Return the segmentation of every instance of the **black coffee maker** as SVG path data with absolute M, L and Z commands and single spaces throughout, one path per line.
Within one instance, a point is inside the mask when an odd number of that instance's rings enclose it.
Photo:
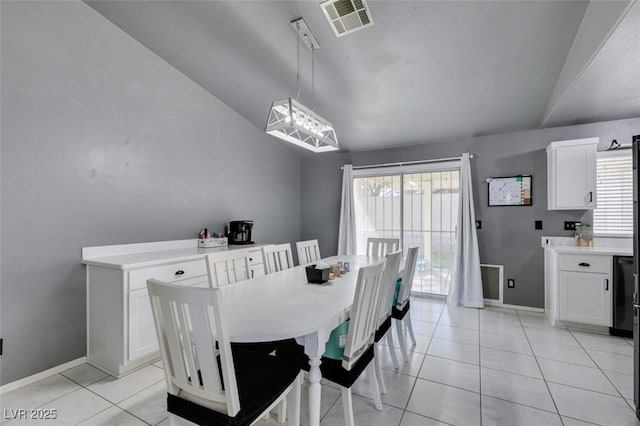
M 241 221 L 231 221 L 230 224 L 229 235 L 229 239 L 228 243 L 232 245 L 239 245 L 254 244 L 251 237 L 251 234 L 254 222 L 249 220 L 243 220 Z

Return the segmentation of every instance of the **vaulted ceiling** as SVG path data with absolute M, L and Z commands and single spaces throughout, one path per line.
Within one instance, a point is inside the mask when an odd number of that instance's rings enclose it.
M 87 1 L 90 6 L 262 130 L 272 101 L 296 95 L 296 34 L 288 22 L 302 16 L 321 45 L 315 56 L 315 110 L 334 124 L 342 150 L 355 151 L 435 141 L 445 139 L 640 116 L 640 5 L 629 1 L 383 1 L 368 1 L 375 25 L 340 38 L 335 37 L 317 1 Z M 311 52 L 301 49 L 302 76 L 300 101 L 311 105 Z

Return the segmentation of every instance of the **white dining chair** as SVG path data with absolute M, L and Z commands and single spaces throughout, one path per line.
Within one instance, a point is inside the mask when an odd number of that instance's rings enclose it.
M 374 238 L 372 237 L 367 239 L 367 247 L 366 252 L 367 256 L 375 256 L 382 257 L 391 252 L 397 251 L 400 247 L 398 238 Z
M 220 288 L 203 288 L 179 286 L 151 279 L 147 281 L 153 317 L 163 363 L 167 390 L 167 408 L 171 424 L 224 425 L 235 424 L 252 425 L 286 398 L 288 402 L 288 425 L 299 425 L 301 375 L 298 368 L 267 354 L 234 348 L 230 343 L 226 327 Z
M 371 361 L 374 359 L 374 339 L 379 311 L 379 305 L 383 290 L 382 278 L 385 265 L 385 260 L 378 263 L 359 269 L 355 293 L 347 328 L 343 353 L 340 357 L 328 357 L 326 351 L 321 360 L 320 368 L 323 379 L 333 382 L 341 386 L 345 423 L 349 426 L 355 426 L 351 388 L 353 384 L 365 370 L 369 369 L 368 377 L 370 378 L 371 391 L 377 411 L 382 411 L 383 407 L 375 367 Z M 296 364 L 302 369 L 309 371 L 309 358 L 305 355 L 301 346 L 293 344 L 285 351 L 277 351 L 277 357 L 282 357 Z M 343 327 L 338 327 L 332 334 Z
M 265 273 L 269 274 L 294 267 L 291 246 L 288 242 L 283 244 L 263 246 L 262 249 L 264 259 Z
M 296 242 L 296 246 L 297 250 L 299 265 L 308 265 L 316 262 L 321 259 L 319 248 L 318 239 L 303 241 Z
M 251 274 L 250 257 L 249 251 L 245 250 L 230 250 L 230 251 L 211 254 L 207 254 L 205 257 L 208 275 L 209 286 L 213 288 L 231 284 L 252 278 Z
M 412 326 L 410 315 L 407 315 L 410 308 L 410 300 L 411 290 L 417 259 L 419 247 L 411 247 L 408 250 L 405 266 L 401 280 L 401 285 L 397 295 L 396 302 L 392 309 L 392 317 L 395 321 L 397 333 L 403 359 L 406 363 L 408 360 L 408 353 L 402 325 L 406 326 L 414 346 L 416 341 Z
M 375 344 L 374 353 L 374 363 L 379 384 L 382 393 L 386 395 L 386 387 L 383 379 L 380 359 L 381 341 L 386 336 L 388 350 L 393 363 L 394 368 L 399 369 L 399 365 L 394 347 L 391 329 L 392 319 L 391 314 L 398 276 L 398 272 L 402 255 L 401 250 L 386 254 L 386 264 L 382 280 L 382 292 L 378 311 L 377 328 L 374 339 Z

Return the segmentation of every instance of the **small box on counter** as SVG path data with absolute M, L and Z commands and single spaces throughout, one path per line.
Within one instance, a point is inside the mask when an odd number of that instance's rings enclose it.
M 221 238 L 199 238 L 198 241 L 198 247 L 201 248 L 208 248 L 223 247 L 228 245 L 228 240 L 225 236 Z
M 311 283 L 321 284 L 328 281 L 329 277 L 330 268 L 318 269 L 317 270 L 316 265 L 311 265 L 306 267 L 306 274 L 308 282 Z

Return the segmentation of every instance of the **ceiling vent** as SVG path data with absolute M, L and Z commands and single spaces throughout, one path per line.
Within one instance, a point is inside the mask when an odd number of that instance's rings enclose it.
M 365 0 L 328 0 L 320 5 L 336 36 L 340 37 L 353 32 L 373 25 L 374 23 Z

